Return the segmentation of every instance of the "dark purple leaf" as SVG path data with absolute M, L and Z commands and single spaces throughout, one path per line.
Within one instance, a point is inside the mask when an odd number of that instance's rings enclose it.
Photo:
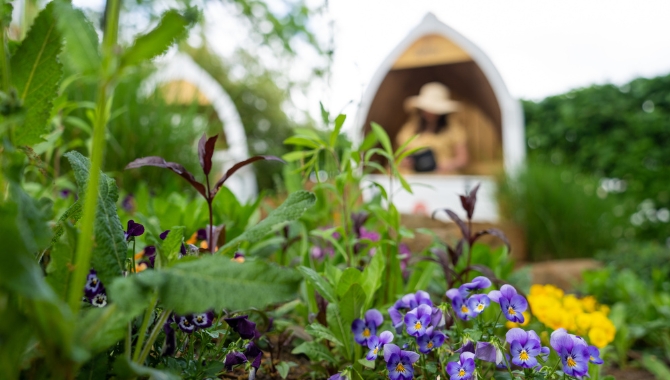
M 477 184 L 469 193 L 467 196 L 460 196 L 462 206 L 467 213 L 468 220 L 472 219 L 477 199 L 476 195 L 479 189 L 480 184 Z
M 221 187 L 225 182 L 229 178 L 238 170 L 245 166 L 257 161 L 261 160 L 265 160 L 278 161 L 284 163 L 286 162 L 281 159 L 274 156 L 255 156 L 245 160 L 237 163 L 232 167 L 219 179 L 211 190 L 210 196 L 213 198 Z
M 472 238 L 471 244 L 472 244 L 482 236 L 486 235 L 490 235 L 495 236 L 502 240 L 505 244 L 510 252 L 511 252 L 511 247 L 508 239 L 505 234 L 500 230 L 495 228 L 485 229 L 487 230 L 478 231 Z
M 162 157 L 154 156 L 145 157 L 137 159 L 128 164 L 125 168 L 126 170 L 146 166 L 154 166 L 169 169 L 188 181 L 201 195 L 207 198 L 206 191 L 204 185 L 196 181 L 195 177 L 180 164 L 166 161 Z
M 462 234 L 464 238 L 469 239 L 470 233 L 468 226 L 452 211 L 448 209 L 444 209 L 442 210 L 437 210 L 432 214 L 432 218 L 434 218 L 436 213 L 440 211 L 445 211 L 450 218 L 450 219 L 456 223 L 460 229 Z
M 198 146 L 198 152 L 199 156 L 200 164 L 204 172 L 207 176 L 210 172 L 212 167 L 212 158 L 214 151 L 215 144 L 219 134 L 213 136 L 208 139 L 207 140 L 206 133 L 203 133 L 203 135 L 199 141 Z
M 448 246 L 447 247 L 450 254 L 450 258 L 453 265 L 456 266 L 461 255 L 463 250 L 463 246 L 465 239 L 460 239 L 458 243 L 455 248 L 450 248 L 452 247 Z

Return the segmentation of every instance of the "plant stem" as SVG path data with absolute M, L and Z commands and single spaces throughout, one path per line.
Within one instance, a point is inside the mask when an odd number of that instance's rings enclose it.
M 127 335 L 125 345 L 125 355 L 128 360 L 132 359 L 131 358 L 132 329 L 131 324 L 133 322 L 128 322 L 127 331 Z
M 139 364 L 143 364 L 145 361 L 154 343 L 157 338 L 162 327 L 171 313 L 173 311 L 165 309 L 162 313 L 159 318 L 144 348 L 143 348 L 138 361 L 136 362 Z
M 0 66 L 2 78 L 2 91 L 6 93 L 9 91 L 10 83 L 10 78 L 11 72 L 8 57 L 8 40 L 6 30 L 6 25 L 2 21 L 4 18 L 4 8 L 0 10 L 0 49 L 3 49 L 0 52 Z
M 135 350 L 133 357 L 133 361 L 137 361 L 139 357 L 144 342 L 152 312 L 155 308 L 158 298 L 158 293 L 156 293 L 153 298 L 151 303 L 151 307 L 146 310 L 143 320 L 142 324 L 139 331 L 138 341 L 136 345 Z
M 205 174 L 206 179 L 205 184 L 206 182 L 207 195 L 206 199 L 208 204 L 209 218 L 209 223 L 208 246 L 209 250 L 212 255 L 215 251 L 213 235 L 213 212 L 212 205 L 213 199 L 210 192 L 210 183 L 208 174 Z
M 102 167 L 103 154 L 105 147 L 105 140 L 106 126 L 109 119 L 109 107 L 113 98 L 115 69 L 114 64 L 114 48 L 117 42 L 119 16 L 121 5 L 121 0 L 108 0 L 105 30 L 102 47 L 102 78 L 98 86 L 96 108 L 93 132 L 93 144 L 91 150 L 91 163 L 89 171 L 89 179 L 85 195 L 82 219 L 80 223 L 81 229 L 81 237 L 78 241 L 75 259 L 75 267 L 71 285 L 68 296 L 68 303 L 75 316 L 81 307 L 81 301 L 86 277 L 90 268 L 90 264 L 94 238 L 93 228 L 98 196 L 100 172 Z

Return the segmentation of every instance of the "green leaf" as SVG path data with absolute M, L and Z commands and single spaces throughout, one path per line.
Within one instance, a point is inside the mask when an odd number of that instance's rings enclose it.
M 361 271 L 356 268 L 351 267 L 344 270 L 337 284 L 337 295 L 341 300 L 345 294 L 353 284 L 360 284 L 362 281 L 362 275 Z
M 296 297 L 301 278 L 296 271 L 272 265 L 262 261 L 248 261 L 244 263 L 233 262 L 227 257 L 217 255 L 208 255 L 197 260 L 180 262 L 169 268 L 158 271 L 144 271 L 135 276 L 139 284 L 158 288 L 162 304 L 178 313 L 200 312 L 209 309 L 231 309 L 238 310 L 252 308 L 261 308 L 268 305 L 289 300 Z
M 340 303 L 342 318 L 349 327 L 355 319 L 360 318 L 364 304 L 366 300 L 366 295 L 362 287 L 358 284 L 353 284 L 344 295 Z
M 358 362 L 359 363 L 365 367 L 370 369 L 374 369 L 375 367 L 375 361 L 370 361 L 364 358 L 363 359 L 359 359 Z
M 100 68 L 101 64 L 98 36 L 94 27 L 81 10 L 73 8 L 70 2 L 66 1 L 54 1 L 55 7 L 54 11 L 57 17 L 57 25 L 58 29 L 65 39 L 65 53 L 62 57 L 68 60 L 78 73 L 88 74 L 97 72 Z
M 318 323 L 314 323 L 306 327 L 306 331 L 312 336 L 317 339 L 325 339 L 333 343 L 338 345 L 343 346 L 343 344 L 329 329 Z
M 336 302 L 335 294 L 331 285 L 320 275 L 309 267 L 299 266 L 297 269 L 304 277 L 308 282 L 312 284 L 321 295 L 325 299 L 329 302 Z
M 104 284 L 111 284 L 112 279 L 122 274 L 127 256 L 127 245 L 124 234 L 124 230 L 117 214 L 116 203 L 118 199 L 118 191 L 115 181 L 103 173 L 100 175 L 98 201 L 94 225 L 94 236 L 95 240 L 91 264 Z M 74 170 L 75 177 L 79 190 L 79 194 L 85 194 L 89 175 L 90 161 L 79 153 L 73 151 L 65 154 Z
M 160 370 L 150 367 L 146 367 L 131 361 L 126 356 L 118 355 L 114 367 L 114 372 L 120 379 L 128 379 L 140 377 L 149 379 L 150 380 L 180 380 L 182 376 L 166 371 L 168 370 Z
M 72 273 L 73 273 L 74 251 L 71 247 L 61 242 L 57 242 L 52 247 L 50 255 L 50 261 L 46 269 L 47 275 L 46 279 L 61 300 L 67 300 L 67 291 Z
M 63 45 L 60 33 L 56 27 L 56 21 L 53 14 L 54 3 L 49 3 L 38 15 L 27 35 L 11 59 L 12 75 L 11 80 L 16 89 L 25 109 L 25 117 L 23 125 L 15 130 L 15 145 L 30 145 L 38 143 L 42 140 L 40 136 L 48 132 L 48 122 L 53 104 L 62 75 L 62 64 L 57 60 Z
M 335 125 L 334 129 L 331 133 L 330 138 L 330 147 L 334 147 L 341 130 L 342 127 L 346 119 L 346 115 L 341 114 L 336 117 L 335 121 Z
M 385 130 L 378 124 L 372 121 L 371 125 L 373 132 L 377 137 L 377 138 L 388 155 L 393 156 L 392 144 Z
M 327 361 L 331 363 L 336 363 L 336 360 L 330 351 L 326 347 L 319 343 L 315 342 L 304 342 L 292 350 L 294 351 L 290 352 L 295 355 L 300 354 L 304 354 L 308 356 L 311 361 L 316 362 L 323 361 Z
M 351 334 L 351 323 L 347 324 L 343 318 L 339 306 L 334 303 L 330 303 L 327 307 L 326 316 L 329 329 L 337 339 L 343 343 L 345 357 L 350 358 L 353 352 L 353 338 Z
M 316 142 L 306 137 L 298 136 L 293 136 L 284 140 L 284 144 L 288 145 L 292 145 L 308 147 L 309 148 L 316 149 L 320 147 L 320 145 Z
M 313 154 L 312 152 L 300 151 L 295 151 L 284 154 L 281 158 L 287 162 L 292 162 L 302 160 L 303 158 L 307 158 L 309 155 Z
M 296 220 L 301 217 L 306 210 L 314 205 L 316 198 L 314 194 L 306 191 L 299 191 L 289 195 L 289 196 L 283 204 L 273 211 L 263 220 L 256 225 L 246 230 L 244 233 L 228 242 L 223 248 L 224 252 L 226 248 L 235 247 L 241 242 L 246 241 L 253 243 L 261 239 L 271 232 L 277 230 L 285 225 L 285 223 Z
M 363 274 L 362 287 L 367 297 L 366 300 L 366 305 L 370 308 L 375 292 L 381 287 L 385 265 L 385 260 L 382 254 L 376 254 L 372 259 Z
M 644 367 L 655 375 L 659 379 L 670 379 L 670 369 L 660 360 L 656 356 L 649 354 L 644 354 L 642 358 L 642 363 Z
M 138 64 L 145 60 L 149 60 L 164 54 L 173 43 L 184 35 L 190 24 L 189 20 L 174 10 L 169 10 L 162 15 L 160 23 L 151 31 L 135 39 L 134 44 L 121 56 L 121 65 L 125 67 Z
M 285 361 L 281 361 L 275 366 L 280 375 L 282 379 L 285 379 L 288 375 L 290 369 L 290 365 L 286 362 Z
M 78 200 L 64 212 L 58 220 L 56 227 L 54 229 L 54 235 L 52 239 L 52 244 L 56 243 L 60 238 L 65 231 L 64 226 L 69 220 L 74 224 L 81 218 L 82 214 L 82 207 L 81 202 Z
M 170 229 L 170 231 L 164 241 L 160 244 L 159 248 L 161 257 L 166 265 L 171 266 L 179 257 L 182 242 L 184 233 L 185 227 L 181 226 L 175 226 Z
M 335 266 L 330 264 L 331 263 L 326 263 L 325 266 L 325 275 L 328 280 L 331 284 L 337 284 L 339 281 L 343 273 L 344 272 Z

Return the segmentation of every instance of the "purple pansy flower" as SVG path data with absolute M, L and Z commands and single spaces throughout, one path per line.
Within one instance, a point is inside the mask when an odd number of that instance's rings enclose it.
M 127 224 L 127 229 L 124 233 L 125 239 L 128 241 L 135 237 L 141 236 L 144 232 L 144 227 L 142 224 L 136 223 L 135 224 L 134 220 L 129 220 Z
M 366 359 L 371 361 L 376 359 L 380 350 L 382 350 L 383 346 L 391 342 L 394 337 L 392 333 L 388 331 L 383 331 L 379 337 L 375 336 L 370 337 L 367 341 L 367 346 L 370 350 L 366 356 Z
M 388 309 L 389 315 L 396 330 L 399 331 L 404 321 L 404 317 L 400 310 L 410 310 L 414 309 L 420 305 L 424 305 L 433 306 L 430 296 L 427 292 L 420 290 L 413 294 L 411 293 L 404 296 L 399 300 L 392 307 Z M 431 314 L 436 314 L 434 310 Z
M 106 306 L 107 302 L 107 297 L 105 292 L 101 292 L 92 297 L 90 301 L 92 305 L 98 307 L 102 307 Z
M 476 358 L 481 360 L 498 364 L 503 361 L 503 353 L 492 344 L 488 342 L 478 342 L 476 346 L 475 353 Z
M 475 353 L 475 347 L 474 342 L 470 340 L 466 340 L 459 349 L 454 352 L 459 353 L 469 352 L 473 354 Z
M 343 372 L 339 372 L 329 377 L 328 380 L 348 380 L 348 377 Z
M 433 307 L 431 313 L 431 325 L 435 327 L 440 327 L 444 326 L 445 322 L 444 322 L 442 310 L 436 307 Z
M 413 377 L 413 364 L 418 360 L 420 356 L 414 352 L 401 350 L 397 345 L 391 344 L 386 344 L 384 347 L 384 357 L 389 375 L 390 380 L 411 380 Z
M 239 352 L 232 352 L 228 354 L 227 354 L 225 358 L 224 364 L 224 368 L 229 371 L 231 371 L 234 366 L 247 362 L 247 359 L 245 355 Z
M 351 327 L 356 342 L 361 345 L 366 346 L 369 338 L 376 335 L 377 328 L 383 323 L 383 316 L 377 309 L 370 309 L 365 314 L 365 320 L 357 319 L 354 320 Z
M 248 315 L 236 316 L 238 317 L 228 318 L 224 319 L 234 331 L 238 333 L 243 339 L 252 339 L 256 338 L 258 334 L 256 330 L 256 323 L 252 322 L 248 320 Z
M 156 247 L 154 246 L 146 246 L 144 249 L 144 254 L 142 258 L 142 260 L 146 263 L 149 268 L 154 268 L 155 264 L 156 252 Z
M 487 296 L 493 301 L 500 304 L 502 310 L 508 320 L 517 323 L 524 323 L 524 317 L 522 313 L 527 310 L 528 304 L 525 298 L 517 293 L 516 289 L 510 285 L 507 284 L 502 286 L 500 290 L 493 290 Z
M 451 362 L 447 364 L 446 369 L 447 372 L 450 377 L 450 380 L 470 380 L 475 369 L 474 354 L 467 352 L 461 353 L 461 354 L 458 362 Z
M 468 306 L 464 299 L 463 293 L 458 289 L 451 289 L 446 292 L 447 297 L 451 299 L 452 307 L 456 314 L 459 318 L 466 321 L 472 318 L 476 317 L 477 313 Z
M 427 328 L 425 334 L 417 338 L 417 343 L 419 347 L 419 352 L 426 354 L 430 352 L 434 349 L 440 347 L 444 342 L 446 338 L 446 335 L 440 331 L 435 331 L 433 326 Z
M 171 230 L 165 230 L 167 231 L 163 231 L 159 236 L 159 237 L 161 240 L 165 240 L 168 235 L 170 231 Z
M 87 277 L 85 285 L 85 294 L 87 298 L 91 299 L 99 293 L 104 292 L 104 287 L 98 278 L 95 270 L 91 269 Z
M 192 321 L 198 328 L 202 329 L 211 327 L 214 321 L 215 316 L 214 312 L 210 310 L 204 313 L 198 313 L 192 315 Z
M 404 322 L 406 327 L 407 333 L 412 336 L 417 337 L 423 336 L 430 325 L 431 321 L 432 308 L 430 306 L 423 304 L 425 305 L 420 305 L 406 314 L 404 318 Z
M 463 284 L 458 288 L 468 292 L 477 290 L 481 290 L 487 288 L 491 286 L 491 281 L 487 277 L 483 276 L 479 276 L 474 278 L 471 282 Z
M 262 352 L 258 346 L 252 341 L 251 341 L 246 345 L 244 355 L 248 358 L 254 358 L 254 361 L 252 363 L 252 367 L 259 369 L 262 358 Z
M 558 353 L 563 365 L 563 372 L 569 376 L 582 377 L 588 373 L 588 364 L 590 360 L 590 355 L 586 343 L 581 339 L 571 334 L 569 334 L 562 328 L 554 331 L 551 335 L 550 342 L 553 349 Z
M 600 353 L 598 348 L 594 346 L 587 346 L 587 351 L 589 355 L 589 361 L 592 363 L 599 365 L 604 363 L 604 362 L 600 357 Z
M 510 345 L 510 351 L 512 359 L 512 363 L 523 368 L 534 368 L 538 363 L 536 358 L 541 352 L 541 347 L 540 340 L 535 338 L 537 334 L 531 334 L 519 328 L 511 328 L 506 335 L 506 340 Z
M 195 331 L 196 327 L 196 326 L 193 322 L 192 317 L 191 315 L 187 315 L 185 316 L 175 316 L 175 320 L 179 328 L 184 332 L 188 334 L 189 334 Z
M 484 294 L 476 294 L 467 299 L 466 303 L 469 309 L 476 314 L 480 314 L 484 309 L 490 305 L 490 300 L 488 296 Z

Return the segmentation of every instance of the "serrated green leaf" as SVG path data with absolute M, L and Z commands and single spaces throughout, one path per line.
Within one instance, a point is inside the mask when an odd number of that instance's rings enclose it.
M 56 26 L 56 21 L 53 13 L 54 3 L 49 3 L 38 15 L 28 33 L 11 60 L 12 73 L 11 80 L 16 89 L 25 110 L 24 124 L 15 130 L 15 145 L 30 145 L 38 143 L 42 140 L 40 136 L 48 131 L 48 122 L 53 104 L 62 75 L 62 66 L 58 59 L 62 46 L 61 36 Z
M 260 308 L 296 297 L 301 278 L 295 270 L 283 268 L 260 261 L 249 260 L 244 263 L 239 263 L 219 255 L 208 255 L 199 259 L 186 262 L 180 262 L 169 268 L 158 271 L 144 271 L 135 276 L 139 284 L 158 288 L 162 304 L 178 313 L 198 312 L 210 309 L 228 309 L 239 310 L 251 308 Z
M 316 362 L 323 361 L 327 361 L 331 363 L 336 363 L 336 360 L 330 351 L 326 347 L 319 343 L 315 342 L 304 342 L 292 350 L 291 354 L 304 354 L 308 356 L 310 360 Z
M 81 218 L 82 214 L 82 209 L 81 202 L 78 200 L 64 212 L 58 220 L 56 227 L 54 229 L 54 235 L 52 239 L 52 244 L 56 243 L 60 238 L 65 231 L 64 224 L 70 221 L 74 224 Z
M 370 308 L 375 292 L 381 287 L 385 265 L 385 260 L 382 254 L 376 254 L 372 259 L 362 275 L 362 287 L 366 294 L 366 305 Z
M 347 268 L 342 274 L 337 284 L 337 296 L 341 299 L 353 284 L 361 284 L 362 280 L 362 275 L 361 271 L 356 268 Z
M 303 275 L 306 280 L 314 286 L 321 296 L 329 302 L 336 302 L 335 292 L 333 290 L 332 286 L 320 275 L 316 272 L 310 268 L 302 266 L 297 268 L 299 272 Z
M 91 263 L 103 284 L 111 284 L 112 280 L 122 274 L 127 256 L 127 245 L 124 234 L 124 230 L 117 214 L 116 203 L 118 199 L 118 191 L 115 181 L 103 173 L 100 175 L 98 201 L 94 225 L 94 237 L 95 241 Z M 89 175 L 90 160 L 79 153 L 73 151 L 65 154 L 73 169 L 80 194 L 85 194 Z
M 179 257 L 179 255 L 183 238 L 185 227 L 181 226 L 175 226 L 170 229 L 170 231 L 164 241 L 160 244 L 159 249 L 161 257 L 168 266 L 171 266 Z
M 353 351 L 353 338 L 351 332 L 351 323 L 347 324 L 343 318 L 339 306 L 333 302 L 327 305 L 326 316 L 329 329 L 337 339 L 343 343 L 344 353 L 346 358 L 351 358 Z
M 366 299 L 366 295 L 362 287 L 358 284 L 352 284 L 342 298 L 340 305 L 343 320 L 349 327 L 355 319 L 360 318 Z
M 301 217 L 306 210 L 313 206 L 316 201 L 315 195 L 306 191 L 299 191 L 289 195 L 285 202 L 276 209 L 271 212 L 267 217 L 256 225 L 248 229 L 242 234 L 228 242 L 222 249 L 225 252 L 227 248 L 236 247 L 240 242 L 247 241 L 253 243 L 261 239 L 271 232 L 279 229 L 288 222 L 296 220 Z
M 333 343 L 338 345 L 343 346 L 343 344 L 329 329 L 322 325 L 318 323 L 314 323 L 308 326 L 307 326 L 306 330 L 309 334 L 317 339 L 325 339 Z
M 58 29 L 65 39 L 65 54 L 62 56 L 69 61 L 78 73 L 88 74 L 96 72 L 100 69 L 101 61 L 99 50 L 99 45 L 98 36 L 92 23 L 89 21 L 81 10 L 73 8 L 70 2 L 66 1 L 54 1 L 55 7 L 54 11 L 57 18 L 57 25 Z
M 125 67 L 138 64 L 143 61 L 152 59 L 165 53 L 172 44 L 178 39 L 185 35 L 185 33 L 190 23 L 186 18 L 174 10 L 169 10 L 162 15 L 160 23 L 151 31 L 135 39 L 133 45 L 125 52 L 121 58 L 121 65 Z

